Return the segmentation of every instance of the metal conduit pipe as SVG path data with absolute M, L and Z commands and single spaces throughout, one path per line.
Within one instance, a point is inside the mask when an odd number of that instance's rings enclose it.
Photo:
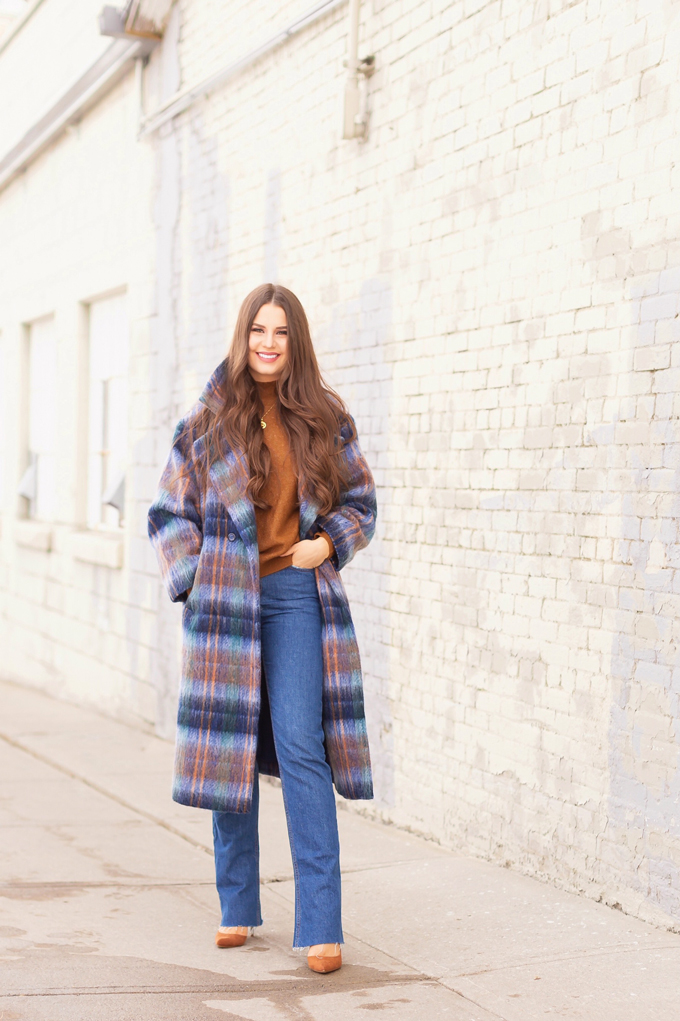
M 256 48 L 193 86 L 180 91 L 168 99 L 153 112 L 141 118 L 139 137 L 148 136 L 182 113 L 203 97 L 217 90 L 234 77 L 299 33 L 332 12 L 348 0 L 321 0 L 293 22 Z M 366 138 L 368 120 L 367 113 L 367 80 L 373 72 L 375 59 L 372 55 L 360 61 L 358 54 L 358 43 L 360 16 L 360 0 L 349 0 L 348 78 L 346 83 L 343 124 L 343 138 Z
M 253 50 L 191 87 L 180 91 L 168 99 L 157 109 L 142 119 L 140 126 L 140 137 L 148 136 L 192 106 L 197 101 L 225 85 L 228 81 L 299 33 L 347 2 L 347 0 L 321 0 L 293 22 Z
M 345 90 L 343 126 L 343 139 L 366 139 L 368 124 L 367 95 L 367 80 L 375 69 L 375 58 L 371 56 L 360 60 L 358 55 L 360 15 L 360 0 L 349 0 L 348 55 L 346 62 L 348 73 Z
M 348 139 L 356 137 L 357 119 L 360 113 L 360 104 L 358 46 L 360 7 L 360 0 L 350 0 L 349 7 L 348 53 L 347 60 L 348 75 L 345 88 L 344 109 L 343 138 Z

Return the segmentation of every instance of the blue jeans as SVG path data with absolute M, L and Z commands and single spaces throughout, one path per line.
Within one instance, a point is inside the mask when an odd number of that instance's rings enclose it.
M 279 765 L 295 881 L 295 916 L 294 947 L 343 941 L 341 922 L 341 887 L 336 809 L 330 768 L 326 760 L 322 724 L 323 665 L 321 640 L 322 618 L 314 571 L 290 567 L 261 578 L 261 628 L 263 673 L 266 680 L 276 752 Z M 213 829 L 217 886 L 221 905 L 223 926 L 256 926 L 262 924 L 259 893 L 258 780 L 256 772 L 251 813 L 245 814 L 213 812 Z

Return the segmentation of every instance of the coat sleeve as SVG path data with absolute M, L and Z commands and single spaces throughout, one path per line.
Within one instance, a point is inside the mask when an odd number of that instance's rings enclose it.
M 197 482 L 190 438 L 186 420 L 182 420 L 177 427 L 170 455 L 162 474 L 157 495 L 148 513 L 148 533 L 156 553 L 163 581 L 172 601 L 185 601 L 194 581 L 203 539 L 203 527 L 199 489 Z
M 335 549 L 333 557 L 338 569 L 342 569 L 353 557 L 357 551 L 367 546 L 374 534 L 377 511 L 375 484 L 369 467 L 361 451 L 355 430 L 354 439 L 350 439 L 351 431 L 347 424 L 341 431 L 349 477 L 337 507 L 328 513 L 317 518 L 316 527 L 329 535 Z

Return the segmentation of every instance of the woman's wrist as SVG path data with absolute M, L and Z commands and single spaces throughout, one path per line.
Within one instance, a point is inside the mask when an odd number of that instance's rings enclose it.
M 329 558 L 330 554 L 329 545 L 323 534 L 320 534 L 312 540 L 312 541 L 317 547 L 323 557 L 320 563 Z
M 326 532 L 322 530 L 314 538 L 322 538 L 326 545 L 328 552 L 328 558 L 331 558 L 335 552 L 335 548 L 332 540 Z

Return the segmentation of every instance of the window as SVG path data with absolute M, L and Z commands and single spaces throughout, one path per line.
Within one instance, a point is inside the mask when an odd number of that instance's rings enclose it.
M 94 302 L 89 306 L 89 417 L 87 493 L 88 525 L 92 528 L 118 528 L 123 522 L 125 487 L 125 472 L 127 464 L 128 362 L 129 336 L 125 295 L 118 296 Z
M 56 441 L 57 435 L 57 354 L 54 318 L 50 316 L 32 323 L 28 328 L 28 464 L 20 482 L 19 493 L 28 501 L 28 517 L 51 522 L 56 517 L 57 505 Z

